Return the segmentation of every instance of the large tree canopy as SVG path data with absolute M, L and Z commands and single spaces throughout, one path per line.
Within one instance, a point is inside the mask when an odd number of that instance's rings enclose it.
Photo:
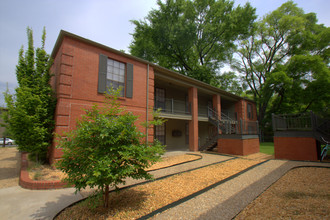
M 258 112 L 258 119 L 264 126 L 271 113 L 278 113 L 282 112 L 289 113 L 300 112 L 310 110 L 321 112 L 328 111 L 325 106 L 329 106 L 330 94 L 329 50 L 330 28 L 318 24 L 315 13 L 305 14 L 303 10 L 297 7 L 291 0 L 264 17 L 259 21 L 255 23 L 253 34 L 247 40 L 242 40 L 238 51 L 239 59 L 234 63 L 233 67 L 240 72 L 244 74 L 244 77 L 257 104 Z
M 133 36 L 133 41 L 130 46 L 130 52 L 131 54 L 156 63 L 162 66 L 176 71 L 207 83 L 216 84 L 216 74 L 220 66 L 231 57 L 235 46 L 233 42 L 241 37 L 245 37 L 249 35 L 249 31 L 255 18 L 255 9 L 251 7 L 249 3 L 244 6 L 233 7 L 234 2 L 226 0 L 168 0 L 164 3 L 158 0 L 159 9 L 151 11 L 143 21 L 132 20 L 136 27 Z

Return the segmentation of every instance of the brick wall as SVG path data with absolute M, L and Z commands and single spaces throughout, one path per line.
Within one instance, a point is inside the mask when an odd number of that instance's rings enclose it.
M 316 161 L 318 160 L 317 153 L 316 140 L 312 137 L 274 137 L 274 147 L 275 159 L 301 160 Z
M 54 59 L 54 63 L 52 67 L 52 71 L 55 75 L 52 79 L 51 83 L 57 94 L 57 104 L 55 116 L 55 133 L 61 134 L 65 131 L 69 131 L 75 128 L 77 119 L 84 113 L 84 109 L 91 108 L 94 104 L 103 105 L 104 98 L 104 94 L 98 93 L 98 81 L 99 59 L 99 54 L 103 54 L 114 60 L 125 63 L 130 63 L 134 65 L 133 79 L 133 98 L 119 98 L 121 105 L 134 114 L 139 116 L 137 125 L 142 132 L 146 133 L 146 129 L 139 124 L 147 119 L 147 81 L 149 84 L 149 98 L 148 107 L 149 105 L 148 119 L 152 120 L 152 112 L 154 96 L 154 71 L 152 67 L 149 68 L 149 79 L 147 80 L 147 64 L 142 63 L 137 61 L 87 43 L 65 36 L 59 49 Z M 51 163 L 62 156 L 61 149 L 57 149 L 55 140 L 49 152 L 50 156 Z M 148 140 L 153 141 L 153 128 L 148 129 Z
M 254 102 L 243 99 L 242 99 L 236 103 L 235 106 L 235 111 L 237 114 L 237 120 L 241 120 L 240 119 L 248 121 L 257 121 L 257 115 L 256 106 Z M 253 116 L 252 118 L 248 118 L 247 107 L 247 106 L 249 103 L 252 107 L 252 112 Z
M 247 155 L 260 152 L 259 151 L 259 140 L 258 138 L 244 139 L 233 139 L 225 138 L 222 138 L 218 139 L 218 151 L 219 153 L 237 155 Z

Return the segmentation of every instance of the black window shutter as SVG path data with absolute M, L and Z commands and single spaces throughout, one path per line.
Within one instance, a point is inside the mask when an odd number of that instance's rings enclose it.
M 101 93 L 105 93 L 106 91 L 106 86 L 107 68 L 107 56 L 100 54 L 99 57 L 99 67 L 98 84 L 98 92 Z
M 126 86 L 126 97 L 128 98 L 132 98 L 133 96 L 133 64 L 127 63 L 127 69 Z

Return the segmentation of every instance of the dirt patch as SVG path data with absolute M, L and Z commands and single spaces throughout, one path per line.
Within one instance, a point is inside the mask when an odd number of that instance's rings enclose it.
M 65 178 L 66 174 L 55 168 L 49 165 L 39 165 L 32 161 L 29 161 L 29 169 L 28 167 L 29 175 L 30 179 L 35 180 L 47 180 L 51 181 L 56 180 L 61 180 Z M 200 156 L 187 154 L 183 154 L 185 155 L 180 155 L 161 158 L 163 159 L 149 168 L 148 171 L 162 168 L 175 165 L 178 164 L 195 160 L 200 158 Z
M 20 154 L 16 147 L 0 147 L 0 188 L 5 188 L 14 186 L 18 186 L 19 173 L 20 169 L 20 162 L 19 158 Z
M 67 209 L 59 215 L 57 219 L 66 219 L 70 218 L 75 219 L 136 219 L 153 211 L 180 199 L 188 196 L 217 182 L 227 178 L 262 161 L 250 160 L 240 158 L 188 172 L 176 175 L 160 180 L 141 185 L 131 188 L 122 190 L 120 193 L 110 193 L 110 209 L 104 209 L 101 205 L 95 209 L 91 209 L 88 204 L 96 204 L 96 201 L 80 203 Z
M 244 209 L 235 219 L 313 219 L 330 219 L 330 189 L 329 185 L 330 175 L 330 170 L 326 168 L 298 168 L 290 171 Z
M 52 181 L 61 180 L 65 178 L 66 176 L 66 174 L 55 168 L 47 164 L 43 165 L 38 164 L 32 161 L 29 161 L 28 164 L 28 171 L 30 179 L 35 180 L 43 180 Z

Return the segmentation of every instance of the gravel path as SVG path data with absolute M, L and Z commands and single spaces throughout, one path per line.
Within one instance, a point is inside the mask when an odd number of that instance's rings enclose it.
M 154 219 L 230 219 L 234 218 L 236 215 L 265 190 L 287 172 L 294 167 L 303 166 L 321 166 L 319 165 L 330 167 L 330 163 L 301 162 L 280 160 L 271 160 L 246 172 L 241 175 L 222 184 L 196 197 L 155 216 Z

